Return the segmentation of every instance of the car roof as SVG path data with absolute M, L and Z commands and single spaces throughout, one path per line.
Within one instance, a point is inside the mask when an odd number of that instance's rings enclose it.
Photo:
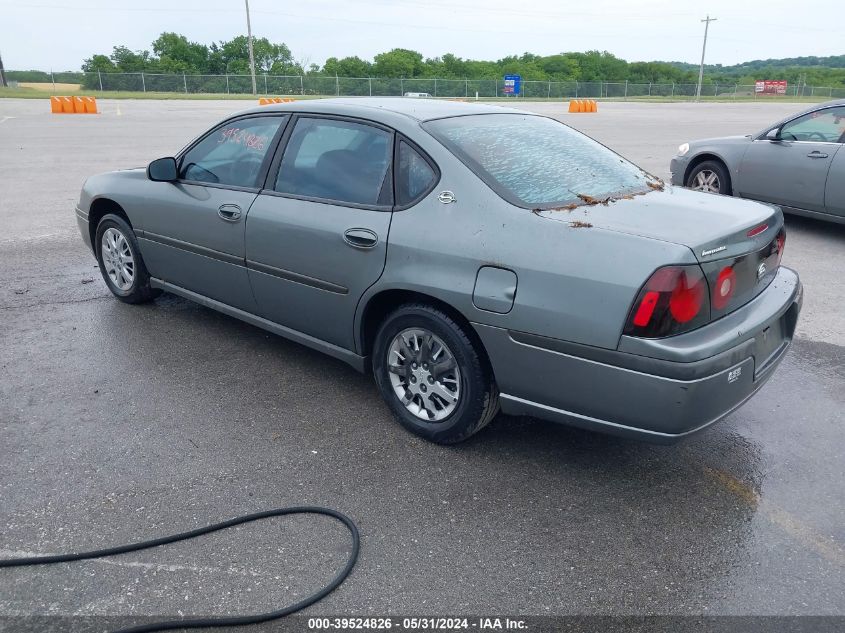
M 440 99 L 422 99 L 410 97 L 353 97 L 349 98 L 307 99 L 278 104 L 271 104 L 249 109 L 245 113 L 266 112 L 304 112 L 347 115 L 368 118 L 375 118 L 378 111 L 401 115 L 420 122 L 434 119 L 473 114 L 512 113 L 528 115 L 533 113 L 501 106 L 471 102 Z
M 805 114 L 819 109 L 831 107 L 836 106 L 845 106 L 845 99 L 836 99 L 830 101 L 819 103 L 814 104 L 806 108 L 801 114 Z

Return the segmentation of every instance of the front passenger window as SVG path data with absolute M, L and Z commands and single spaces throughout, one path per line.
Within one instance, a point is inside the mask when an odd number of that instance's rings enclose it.
M 274 117 L 262 116 L 249 119 L 240 119 L 227 123 L 209 134 L 186 153 L 181 161 L 179 177 L 184 180 L 205 183 L 246 187 L 258 187 L 257 179 L 264 159 L 271 147 L 273 139 L 281 124 L 286 120 L 288 116 Z
M 275 188 L 277 192 L 312 198 L 366 205 L 392 205 L 392 190 L 388 176 L 392 151 L 392 134 L 379 128 L 354 122 L 319 118 L 303 118 L 298 120 L 288 143 L 280 167 Z
M 780 136 L 782 140 L 792 141 L 829 142 L 833 143 L 842 142 L 845 137 L 845 107 L 834 107 L 808 113 L 787 123 L 782 127 Z

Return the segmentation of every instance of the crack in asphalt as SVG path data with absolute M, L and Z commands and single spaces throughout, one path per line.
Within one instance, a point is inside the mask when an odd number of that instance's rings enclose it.
M 246 569 L 242 569 L 232 566 L 228 568 L 182 564 L 152 563 L 136 561 L 123 561 L 113 560 L 109 558 L 90 559 L 85 562 L 90 562 L 121 567 L 170 572 L 176 572 L 185 571 L 193 573 L 207 573 L 233 575 L 256 578 L 279 579 L 279 577 L 272 574 Z M 32 557 L 57 555 L 53 553 L 45 553 L 26 551 L 2 549 L 0 555 L 5 558 L 10 557 Z
M 84 299 L 60 301 L 37 302 L 28 304 L 16 305 L 0 306 L 0 310 L 12 310 L 43 306 L 58 305 L 83 303 L 93 301 L 112 298 L 110 294 L 108 295 L 104 295 L 92 297 Z

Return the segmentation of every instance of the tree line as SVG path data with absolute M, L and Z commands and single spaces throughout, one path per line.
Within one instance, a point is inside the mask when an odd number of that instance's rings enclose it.
M 505 74 L 520 74 L 525 81 L 588 82 L 600 81 L 640 83 L 697 83 L 698 65 L 679 62 L 629 62 L 605 51 L 569 52 L 545 56 L 528 53 L 508 56 L 494 61 L 465 59 L 450 53 L 428 59 L 414 50 L 397 48 L 375 55 L 371 61 L 355 56 L 329 58 L 321 65 L 295 60 L 287 44 L 270 42 L 267 38 L 253 38 L 256 73 L 274 75 L 310 75 L 342 77 L 489 79 L 500 78 Z M 152 44 L 150 50 L 134 51 L 125 46 L 115 46 L 110 55 L 94 54 L 82 63 L 82 71 L 89 73 L 139 73 L 233 75 L 249 73 L 248 37 L 242 36 L 208 45 L 191 41 L 183 35 L 165 31 Z M 811 85 L 845 86 L 845 55 L 840 56 L 758 60 L 730 66 L 710 65 L 705 66 L 705 83 L 750 84 L 759 79 L 786 80 L 793 84 L 801 82 Z M 28 80 L 10 73 L 10 79 Z

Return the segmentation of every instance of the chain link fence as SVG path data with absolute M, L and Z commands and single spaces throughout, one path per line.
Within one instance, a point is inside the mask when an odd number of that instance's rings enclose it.
M 260 74 L 256 76 L 257 92 L 262 95 L 313 96 L 401 96 L 409 92 L 426 93 L 434 97 L 467 99 L 505 97 L 503 79 L 378 78 L 374 77 L 354 78 L 308 74 L 301 76 L 289 76 Z M 73 73 L 75 81 L 80 83 L 83 89 L 101 92 L 123 91 L 195 94 L 252 94 L 252 84 L 250 75 L 216 75 L 96 72 L 92 73 Z M 697 84 L 662 83 L 522 81 L 520 98 L 568 99 L 573 98 L 612 99 L 665 98 L 694 99 L 697 91 Z M 755 86 L 729 83 L 705 83 L 702 87 L 702 98 L 786 98 L 790 97 L 845 98 L 845 87 L 830 87 L 790 85 L 784 95 L 760 94 L 755 92 Z M 55 76 L 52 83 L 60 82 Z M 63 76 L 64 81 L 71 79 Z

